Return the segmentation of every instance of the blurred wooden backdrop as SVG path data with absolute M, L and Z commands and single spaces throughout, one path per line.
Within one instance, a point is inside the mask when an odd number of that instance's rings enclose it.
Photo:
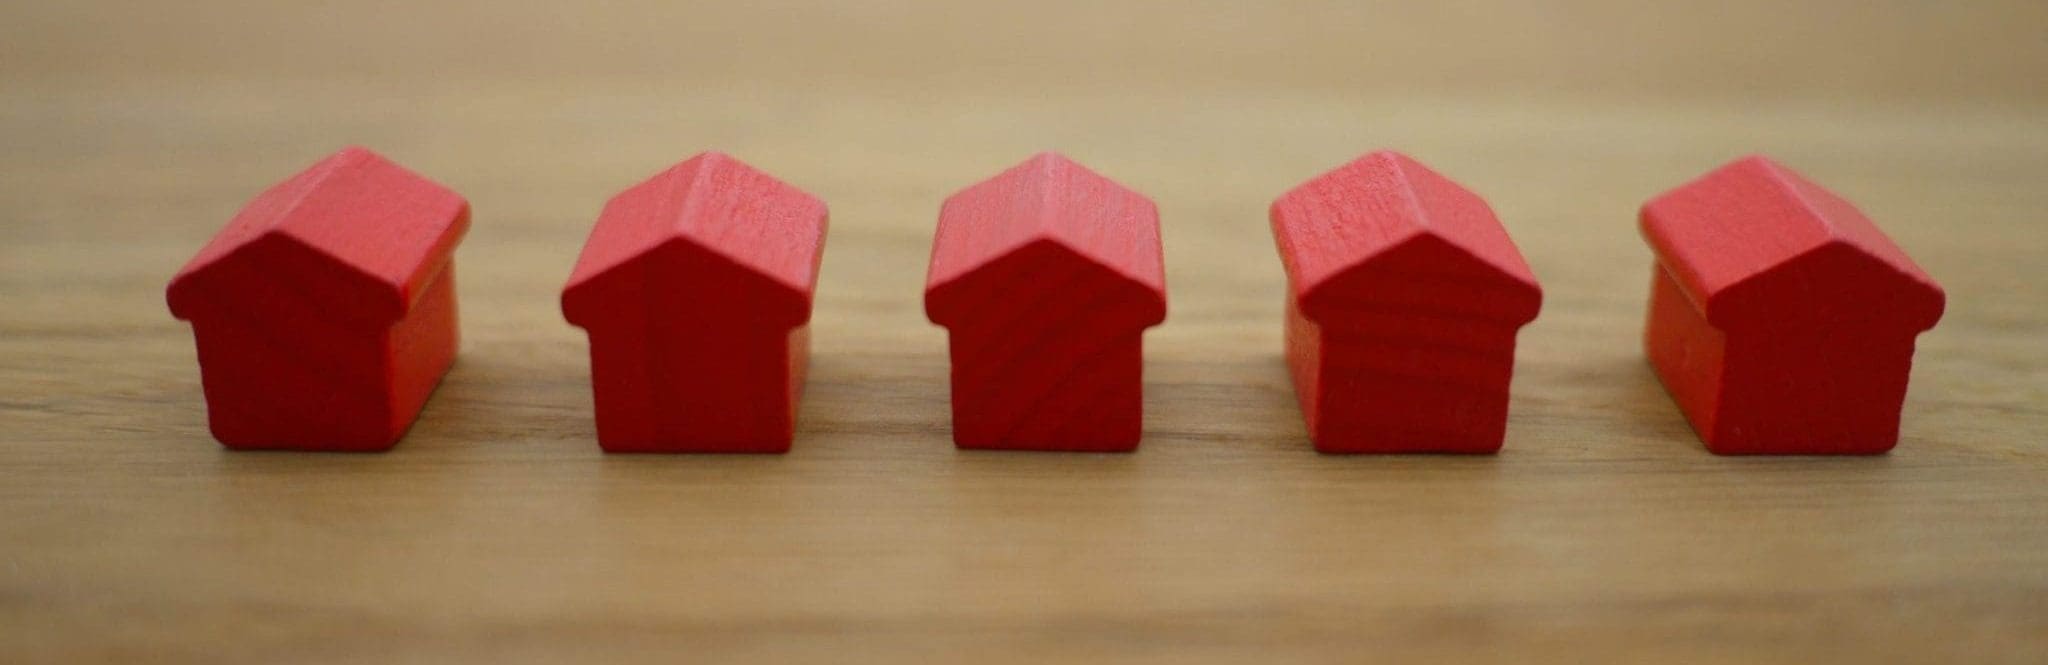
M 2048 232 L 2048 4 L 2037 2 L 1049 2 L 989 4 L 881 1 L 831 3 L 10 2 L 0 9 L 0 661 L 375 662 L 678 660 L 1190 661 L 2040 662 L 2048 657 Z M 1898 451 L 1867 459 L 1730 459 L 1707 455 L 1642 362 L 1637 344 L 1650 260 L 1632 225 L 1641 200 L 1739 154 L 1766 151 L 1858 202 L 1950 290 L 1947 319 L 1922 340 Z M 388 455 L 228 454 L 208 439 L 189 332 L 164 310 L 161 288 L 175 268 L 257 190 L 349 142 L 371 146 L 470 196 L 477 223 L 460 253 L 464 354 L 406 441 Z M 1496 458 L 1319 457 L 1309 450 L 1279 356 L 1280 269 L 1266 231 L 1265 205 L 1291 184 L 1379 146 L 1404 149 L 1490 198 L 1546 286 L 1544 315 L 1523 333 L 1507 449 Z M 559 318 L 555 296 L 603 199 L 674 161 L 709 147 L 727 150 L 827 199 L 834 213 L 814 327 L 814 365 L 794 454 L 771 458 L 603 457 L 594 447 L 583 340 Z M 923 321 L 919 291 L 938 201 L 949 192 L 1050 147 L 1156 197 L 1164 213 L 1171 318 L 1148 336 L 1147 443 L 1133 456 L 961 454 L 948 445 L 943 333 Z

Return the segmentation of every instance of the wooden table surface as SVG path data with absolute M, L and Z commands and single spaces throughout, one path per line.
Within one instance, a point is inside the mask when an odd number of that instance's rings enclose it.
M 2048 650 L 2048 39 L 2043 3 L 1423 3 L 1043 2 L 1008 8 L 900 1 L 689 8 L 631 3 L 279 3 L 10 3 L 0 10 L 0 661 L 325 662 L 854 660 L 976 662 L 1257 660 L 1324 661 L 2044 662 Z M 1856 201 L 1949 290 L 1947 317 L 1920 342 L 1897 451 L 1873 458 L 1721 458 L 1706 453 L 1645 364 L 1638 344 L 1651 260 L 1633 225 L 1643 199 L 1747 152 L 1767 152 Z M 460 252 L 461 358 L 401 446 L 385 455 L 227 453 L 209 439 L 190 332 L 163 305 L 166 280 L 248 197 L 335 148 L 366 144 L 461 191 L 474 203 L 476 224 Z M 1545 284 L 1543 316 L 1522 332 L 1506 450 L 1496 457 L 1323 457 L 1311 452 L 1280 356 L 1281 271 L 1267 231 L 1266 204 L 1292 184 L 1374 147 L 1400 147 L 1488 197 Z M 725 149 L 826 199 L 834 212 L 815 313 L 813 364 L 794 453 L 773 457 L 606 457 L 595 447 L 584 339 L 560 318 L 556 294 L 605 198 L 690 153 Z M 944 332 L 923 319 L 920 293 L 938 202 L 952 191 L 1051 147 L 1155 197 L 1163 213 L 1171 315 L 1147 336 L 1146 441 L 1133 455 L 962 453 L 949 444 Z

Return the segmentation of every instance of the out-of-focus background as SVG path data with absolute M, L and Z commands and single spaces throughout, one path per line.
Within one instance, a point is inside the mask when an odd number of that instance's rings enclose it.
M 363 85 L 409 83 L 459 87 L 487 80 L 520 83 L 552 80 L 579 86 L 631 85 L 669 93 L 717 87 L 778 87 L 841 94 L 913 88 L 937 95 L 970 90 L 1020 95 L 1032 89 L 1154 91 L 1192 99 L 1227 91 L 1510 97 L 1604 96 L 1638 101 L 1731 98 L 2040 102 L 2048 93 L 2041 75 L 2048 10 L 2033 2 L 1979 2 L 1937 7 L 1920 3 L 1777 2 L 1645 3 L 1610 1 L 1396 3 L 1289 1 L 1251 7 L 1229 2 L 1124 2 L 942 3 L 886 0 L 874 2 L 654 3 L 362 2 L 326 2 L 280 8 L 218 1 L 174 6 L 151 2 L 54 3 L 9 9 L 8 74 L 31 80 L 126 82 L 170 78 L 226 82 L 284 80 Z
M 1341 661 L 2039 662 L 2048 656 L 2048 273 L 2048 193 L 2048 5 L 2040 2 L 878 2 L 133 2 L 9 3 L 0 9 L 0 661 L 387 662 L 654 660 Z M 1766 152 L 1858 203 L 1950 292 L 1947 318 L 1921 341 L 1897 452 L 1858 459 L 1730 459 L 1707 454 L 1645 366 L 1637 347 L 1651 260 L 1633 226 L 1640 202 L 1738 155 Z M 356 456 L 225 453 L 208 437 L 189 331 L 165 311 L 161 289 L 175 269 L 257 191 L 346 144 L 367 145 L 467 195 L 476 223 L 459 257 L 463 354 L 404 443 L 389 454 Z M 1286 188 L 1372 148 L 1403 149 L 1488 198 L 1545 284 L 1544 315 L 1522 333 L 1507 446 L 1497 458 L 1321 457 L 1310 451 L 1278 351 L 1282 277 L 1266 228 L 1265 205 Z M 814 357 L 795 453 L 779 457 L 604 457 L 595 447 L 583 338 L 559 318 L 555 296 L 600 205 L 614 192 L 703 149 L 722 149 L 827 199 L 834 215 L 813 327 Z M 943 196 L 1043 149 L 1056 149 L 1157 199 L 1163 212 L 1171 318 L 1147 337 L 1147 440 L 1136 455 L 960 454 L 948 441 L 944 333 L 923 321 L 920 290 L 937 206 Z

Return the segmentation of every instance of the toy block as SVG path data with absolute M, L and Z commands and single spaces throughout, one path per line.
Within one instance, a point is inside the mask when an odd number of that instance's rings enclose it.
M 212 435 L 228 448 L 379 452 L 393 446 L 412 423 L 456 356 L 458 337 L 452 252 L 469 226 L 469 205 L 461 196 L 364 148 L 346 148 L 257 196 L 181 269 L 167 287 L 167 302 L 174 317 L 192 322 Z
M 809 350 L 808 324 L 828 225 L 828 211 L 823 201 L 723 153 L 707 152 L 692 157 L 615 196 L 604 207 L 560 296 L 565 319 L 588 332 L 598 441 L 604 451 L 626 453 L 784 453 L 792 446 Z
M 1057 154 L 1047 152 L 950 196 L 941 207 L 925 293 L 927 318 L 949 330 L 954 441 L 959 448 L 1107 452 L 1134 451 L 1142 434 L 1142 332 L 1166 318 L 1165 281 L 1157 208 L 1149 199 Z
M 1269 220 L 1290 283 L 1285 308 L 1285 351 L 1311 441 L 1323 453 L 1496 453 L 1503 444 L 1517 331 L 1539 314 L 1542 296 L 1540 285 L 1490 207 L 1479 196 L 1401 153 L 1379 150 L 1309 180 L 1273 201 Z
M 1895 447 L 1916 335 L 1935 326 L 1946 307 L 1944 291 L 1853 204 L 1766 157 L 1741 158 L 1645 203 L 1640 214 L 1641 231 L 1656 255 L 1644 342 L 1650 363 L 1708 449 L 1717 454 L 1878 454 Z

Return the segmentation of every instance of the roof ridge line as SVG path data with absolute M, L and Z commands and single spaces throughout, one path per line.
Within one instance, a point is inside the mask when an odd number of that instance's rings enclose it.
M 691 159 L 698 161 L 697 166 L 687 179 L 673 178 L 668 188 L 669 199 L 679 201 L 673 218 L 667 224 L 670 234 L 675 237 L 691 236 L 691 230 L 686 224 L 692 220 L 691 214 L 701 207 L 700 197 L 695 196 L 719 162 L 732 159 L 727 155 L 715 150 L 705 150 Z
M 1918 269 L 1918 265 L 1890 238 L 1881 234 L 1875 238 L 1864 238 L 1846 231 L 1838 220 L 1823 211 L 1803 185 L 1812 185 L 1811 189 L 1821 189 L 1818 184 L 1806 181 L 1803 175 L 1766 156 L 1757 155 L 1756 159 L 1764 165 L 1773 183 L 1780 187 L 1806 212 L 1821 222 L 1828 232 L 1824 241 L 1787 259 L 1787 263 L 1832 245 L 1843 245 L 1876 259 L 1887 270 L 1913 281 L 1921 281 L 1905 266 L 1898 265 L 1883 254 L 1895 252 L 1911 266 Z M 1863 214 L 1853 203 L 1843 200 L 1844 204 L 1849 206 L 1859 214 Z M 1865 243 L 1872 241 L 1879 243 L 1875 248 Z
M 1431 235 L 1442 236 L 1434 231 L 1437 226 L 1420 199 L 1419 189 L 1409 169 L 1409 165 L 1413 160 L 1396 151 L 1387 150 L 1380 153 L 1392 162 L 1403 186 L 1399 188 L 1404 200 L 1413 211 L 1422 231 Z
M 1796 175 L 1788 168 L 1767 156 L 1756 155 L 1751 158 L 1764 169 L 1772 184 L 1780 188 L 1797 203 L 1801 210 L 1821 222 L 1827 231 L 1829 241 L 1843 241 L 1848 239 L 1842 232 L 1841 226 L 1834 218 L 1823 212 L 1801 187 Z
M 1055 151 L 1043 151 L 1032 159 L 1039 172 L 1041 187 L 1032 216 L 1035 227 L 1031 235 L 1057 240 L 1061 236 L 1054 218 L 1058 211 L 1057 200 L 1064 193 L 1058 190 L 1065 184 L 1059 177 L 1065 158 Z M 1079 250 L 1070 246 L 1070 250 Z
M 321 246 L 283 229 L 283 223 L 304 206 L 326 181 L 330 180 L 343 168 L 391 161 L 363 146 L 350 145 L 314 165 L 316 171 L 307 186 L 278 211 L 271 224 L 252 237 L 251 241 L 287 242 L 307 252 L 330 259 L 335 266 L 381 288 L 397 307 L 387 316 L 402 317 L 407 307 L 422 294 L 407 294 L 404 283 L 392 284 L 377 275 Z M 437 186 L 442 186 L 400 166 L 401 171 Z
M 362 162 L 367 158 L 382 158 L 375 153 L 359 146 L 347 146 L 340 151 L 314 164 L 311 168 L 315 169 L 305 187 L 292 198 L 287 204 L 282 206 L 258 236 L 266 236 L 280 231 L 282 220 L 287 219 L 304 205 L 326 180 L 330 180 L 342 167 L 354 165 Z M 307 244 L 309 249 L 319 250 Z
M 1313 182 L 1335 176 L 1353 166 L 1370 159 L 1387 159 L 1400 180 L 1399 194 L 1419 223 L 1411 231 L 1393 239 L 1378 251 L 1349 260 L 1331 270 L 1320 279 L 1314 281 L 1304 293 L 1317 291 L 1352 271 L 1363 268 L 1377 258 L 1396 250 L 1422 236 L 1434 237 L 1459 249 L 1465 249 L 1438 232 L 1420 199 L 1418 189 L 1404 161 L 1404 154 L 1389 148 L 1375 151 L 1302 183 L 1288 193 L 1308 187 Z

